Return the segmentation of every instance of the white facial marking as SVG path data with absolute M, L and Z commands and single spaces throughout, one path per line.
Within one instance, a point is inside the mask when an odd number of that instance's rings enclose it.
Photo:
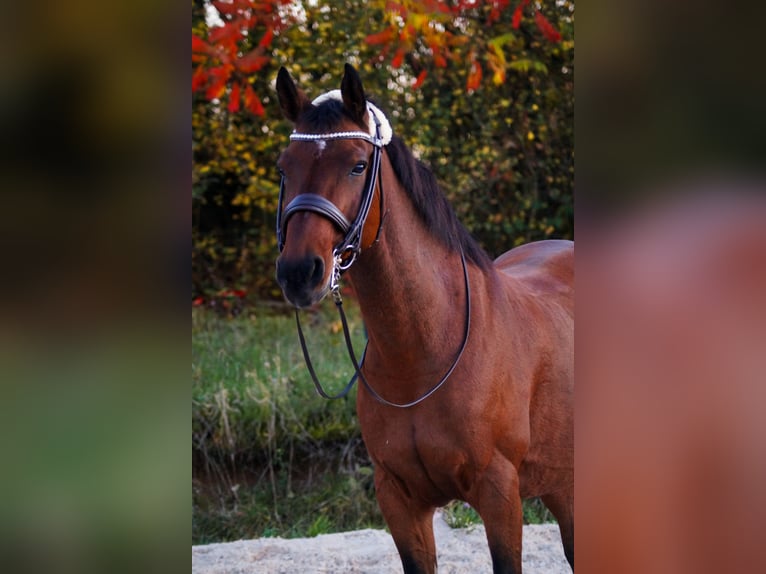
M 326 141 L 324 140 L 316 140 L 316 144 L 318 149 L 317 153 L 321 158 L 321 155 L 326 146 Z

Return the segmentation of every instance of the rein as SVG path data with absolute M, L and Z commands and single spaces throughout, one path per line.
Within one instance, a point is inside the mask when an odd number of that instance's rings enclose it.
M 367 390 L 378 402 L 391 407 L 402 408 L 410 408 L 427 399 L 446 383 L 459 362 L 467 345 L 469 335 L 471 318 L 471 300 L 470 283 L 464 254 L 461 248 L 460 254 L 463 271 L 466 297 L 466 313 L 464 335 L 461 345 L 450 367 L 437 384 L 419 398 L 407 403 L 394 403 L 384 398 L 371 386 L 362 373 L 360 363 L 356 358 L 345 313 L 343 309 L 339 285 L 332 290 L 333 298 L 340 315 L 346 345 L 355 373 L 342 391 L 336 395 L 329 395 L 323 388 L 317 376 L 312 364 L 300 321 L 298 308 L 295 309 L 296 323 L 304 359 L 318 394 L 324 398 L 332 400 L 343 398 L 347 396 L 357 379 L 360 379 Z M 363 364 L 367 349 L 365 345 L 361 363 Z
M 340 278 L 356 260 L 362 249 L 362 234 L 374 195 L 376 180 L 379 184 L 380 219 L 374 244 L 379 238 L 384 217 L 383 210 L 383 186 L 380 172 L 382 147 L 390 141 L 390 126 L 384 116 L 372 104 L 368 103 L 368 110 L 374 125 L 375 136 L 361 131 L 336 132 L 324 134 L 312 134 L 293 132 L 290 136 L 290 141 L 310 141 L 348 139 L 363 139 L 373 145 L 372 165 L 363 192 L 360 207 L 353 223 L 330 201 L 316 194 L 304 193 L 295 197 L 283 211 L 284 176 L 280 183 L 276 228 L 278 248 L 281 253 L 284 247 L 284 230 L 291 215 L 299 211 L 312 211 L 329 219 L 345 234 L 344 239 L 333 248 L 333 269 L 329 288 L 340 316 L 346 345 L 355 373 L 342 391 L 336 395 L 329 395 L 323 388 L 314 369 L 306 343 L 300 320 L 299 309 L 295 309 L 296 324 L 305 362 L 317 392 L 323 398 L 333 400 L 346 397 L 358 378 L 367 390 L 378 402 L 391 407 L 410 408 L 427 399 L 446 383 L 459 362 L 467 345 L 471 319 L 471 298 L 469 277 L 464 252 L 460 250 L 466 297 L 466 312 L 464 336 L 460 347 L 451 365 L 438 383 L 416 400 L 402 404 L 389 401 L 374 390 L 361 372 L 367 350 L 366 344 L 361 362 L 356 359 L 340 292 Z

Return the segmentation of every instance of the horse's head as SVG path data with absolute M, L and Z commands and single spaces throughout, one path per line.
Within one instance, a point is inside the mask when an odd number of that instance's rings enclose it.
M 368 105 L 360 79 L 354 68 L 347 64 L 340 91 L 331 92 L 311 102 L 295 85 L 288 72 L 282 67 L 277 78 L 277 91 L 282 112 L 294 125 L 291 142 L 277 161 L 282 179 L 277 226 L 280 254 L 277 263 L 277 279 L 287 299 L 297 307 L 307 307 L 321 300 L 334 285 L 340 268 L 357 255 L 369 235 L 364 224 L 374 190 L 381 145 L 388 142 L 376 135 L 376 120 L 385 119 L 373 106 L 368 113 Z

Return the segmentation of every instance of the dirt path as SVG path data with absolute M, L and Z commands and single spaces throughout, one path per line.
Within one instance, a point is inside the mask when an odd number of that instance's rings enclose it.
M 266 538 L 192 547 L 192 574 L 304 574 L 337 573 L 372 574 L 400 574 L 401 566 L 392 538 L 384 530 L 368 530 L 322 535 L 313 538 L 297 539 Z M 437 513 L 434 524 L 440 574 L 478 574 L 492 571 L 483 525 L 465 529 L 451 529 Z M 570 574 L 571 570 L 566 561 L 560 541 L 558 527 L 554 524 L 524 526 L 523 545 L 523 566 L 525 574 Z

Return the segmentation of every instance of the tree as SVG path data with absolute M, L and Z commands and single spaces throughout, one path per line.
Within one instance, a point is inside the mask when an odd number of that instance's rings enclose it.
M 273 226 L 278 185 L 274 164 L 287 139 L 289 127 L 282 119 L 271 86 L 279 66 L 284 64 L 312 96 L 337 87 L 343 63 L 348 60 L 360 70 L 367 90 L 387 109 L 396 132 L 431 166 L 462 220 L 493 255 L 533 238 L 572 237 L 573 133 L 573 2 L 458 1 L 448 4 L 427 0 L 358 2 L 349 0 L 288 3 L 283 0 L 212 2 L 225 25 L 211 27 L 204 21 L 205 3 L 195 2 L 193 13 L 193 227 L 193 289 L 196 295 L 211 295 L 222 289 L 246 287 L 260 297 L 280 297 L 272 277 L 276 249 Z

